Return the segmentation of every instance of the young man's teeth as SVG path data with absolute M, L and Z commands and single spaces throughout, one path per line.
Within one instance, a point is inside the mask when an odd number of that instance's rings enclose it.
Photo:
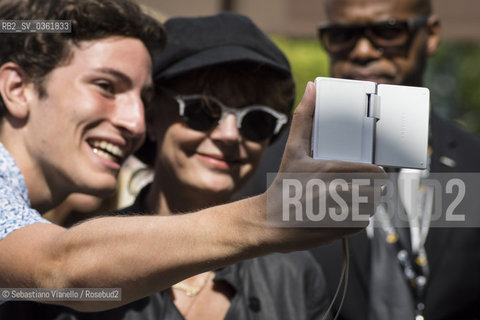
M 94 148 L 93 147 L 93 152 L 102 157 L 107 159 L 111 161 L 115 161 L 116 160 L 115 157 L 108 153 L 100 149 Z
M 117 157 L 122 158 L 123 156 L 123 152 L 121 148 L 116 145 L 110 143 L 105 141 L 95 141 L 93 144 L 94 147 L 98 149 L 102 149 Z

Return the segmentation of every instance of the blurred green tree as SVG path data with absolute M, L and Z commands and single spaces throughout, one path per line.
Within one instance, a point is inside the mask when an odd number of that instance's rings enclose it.
M 440 46 L 439 51 L 430 61 L 426 79 L 426 85 L 430 88 L 432 104 L 441 114 L 447 118 L 454 119 L 470 131 L 480 135 L 480 44 L 468 43 L 453 43 L 444 43 Z
M 275 43 L 279 46 L 289 59 L 297 88 L 295 106 L 300 101 L 303 95 L 305 87 L 308 81 L 314 81 L 315 78 L 319 76 L 329 76 L 328 68 L 329 64 L 328 56 L 327 55 L 317 40 L 308 38 L 293 38 L 277 36 L 271 37 Z

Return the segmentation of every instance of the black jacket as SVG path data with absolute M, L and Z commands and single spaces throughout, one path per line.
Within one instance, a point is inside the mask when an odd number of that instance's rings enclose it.
M 431 228 L 426 241 L 426 248 L 430 269 L 430 278 L 426 294 L 426 308 L 424 314 L 425 319 L 439 320 L 444 319 L 480 319 L 480 228 Z M 480 172 L 480 140 L 471 134 L 464 131 L 433 114 L 432 113 L 431 124 L 432 132 L 430 144 L 433 150 L 431 166 L 431 172 Z M 340 319 L 349 320 L 358 320 L 367 319 L 369 302 L 370 252 L 370 243 L 365 231 L 350 238 L 350 271 L 347 295 L 342 309 Z M 340 275 L 342 259 L 342 250 L 341 243 L 337 242 L 331 245 L 313 250 L 312 253 L 321 265 L 326 277 L 328 290 L 332 298 Z M 455 161 L 455 167 L 450 167 L 441 162 L 442 157 L 447 157 Z M 480 200 L 468 213 L 480 215 Z M 480 195 L 480 190 L 469 190 L 469 192 L 476 192 Z M 335 309 L 339 308 L 337 302 Z

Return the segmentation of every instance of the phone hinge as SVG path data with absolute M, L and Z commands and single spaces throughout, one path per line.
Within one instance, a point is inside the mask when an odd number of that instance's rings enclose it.
M 380 119 L 380 109 L 381 97 L 376 94 L 367 94 L 368 98 L 368 105 L 367 116 L 375 119 L 378 120 Z

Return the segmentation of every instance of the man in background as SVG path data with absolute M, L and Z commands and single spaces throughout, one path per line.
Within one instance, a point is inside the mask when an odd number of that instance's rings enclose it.
M 400 228 L 394 234 L 400 236 L 398 244 L 410 254 L 402 261 L 397 247 L 390 244 L 382 228 L 374 228 L 350 238 L 351 256 L 349 282 L 345 300 L 340 313 L 340 319 L 415 319 L 473 319 L 478 319 L 480 304 L 480 230 L 476 228 Z M 428 0 L 325 0 L 328 24 L 319 28 L 319 36 L 330 57 L 331 63 L 330 70 L 333 77 L 370 81 L 387 84 L 415 86 L 422 86 L 428 57 L 436 53 L 439 41 L 440 23 L 438 17 L 432 13 L 432 3 Z M 438 117 L 433 108 L 430 121 L 430 167 L 421 174 L 432 172 L 478 172 L 480 168 L 480 141 L 471 134 L 465 132 Z M 327 247 L 312 251 L 324 269 L 332 298 L 340 276 L 342 258 L 341 243 L 335 243 Z M 409 263 L 415 272 L 411 274 L 400 263 Z M 421 213 L 425 219 L 430 219 L 431 211 Z M 474 207 L 472 214 L 478 213 L 479 207 Z M 334 308 L 339 309 L 340 296 Z

